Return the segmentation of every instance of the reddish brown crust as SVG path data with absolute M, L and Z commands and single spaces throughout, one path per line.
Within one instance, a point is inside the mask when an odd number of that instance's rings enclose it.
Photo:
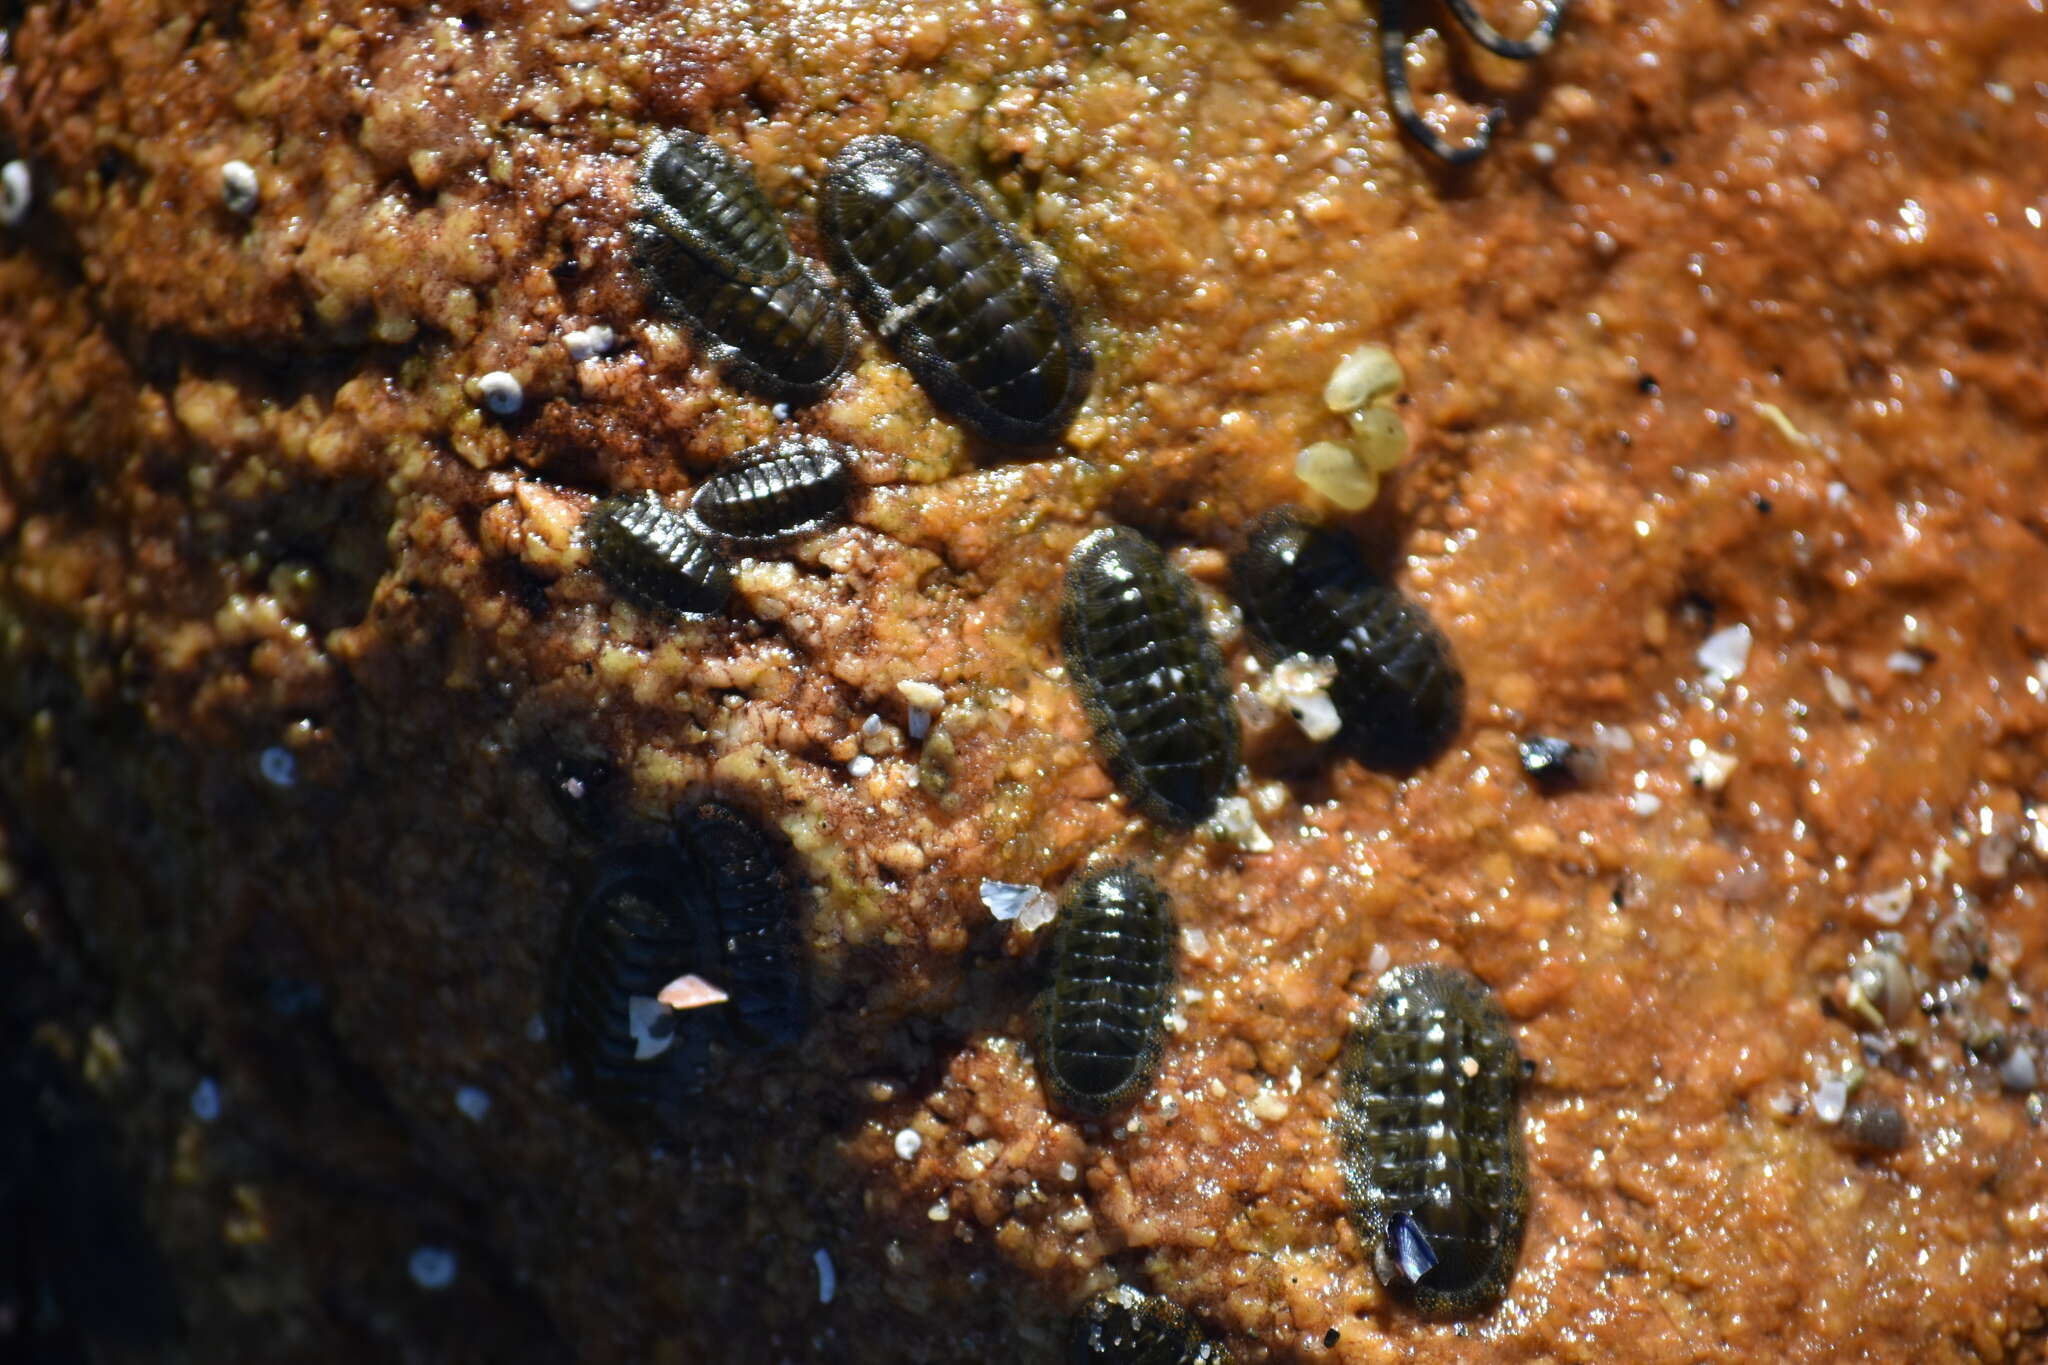
M 178 6 L 29 5 L 0 68 L 0 142 L 34 169 L 36 210 L 0 247 L 0 791 L 22 874 L 109 994 L 53 1032 L 82 1060 L 96 1023 L 128 1053 L 103 1084 L 183 1290 L 195 1356 L 330 1360 L 454 1344 L 453 1322 L 518 1323 L 502 1359 L 714 1360 L 736 1339 L 797 1360 L 1053 1359 L 1067 1310 L 1118 1275 L 1186 1304 L 1249 1360 L 2040 1360 L 2048 1169 L 2024 1104 L 1944 1032 L 1870 1081 L 1912 1135 L 1895 1156 L 1851 1153 L 1805 1108 L 1815 1076 L 1860 1057 L 1858 1035 L 1823 1002 L 1869 929 L 1862 897 L 1910 882 L 1905 938 L 1917 962 L 1958 886 L 1982 906 L 1999 988 L 2048 990 L 2038 853 L 2004 851 L 2048 766 L 2048 595 L 2042 312 L 2040 22 L 2023 5 L 1581 2 L 1539 71 L 1487 67 L 1490 85 L 1530 81 L 1489 160 L 1444 183 L 1392 131 L 1358 7 L 1168 0 L 1128 7 L 771 3 L 750 18 L 629 0 L 577 21 L 562 6 L 360 7 Z M 639 138 L 659 126 L 742 129 L 779 202 L 800 203 L 831 149 L 884 119 L 980 166 L 1055 252 L 1102 349 L 1096 396 L 1059 457 L 977 469 L 906 376 L 874 348 L 798 426 L 863 448 L 858 519 L 738 578 L 746 621 L 672 626 L 612 604 L 571 534 L 592 495 L 633 486 L 677 494 L 780 423 L 724 386 L 678 328 L 644 325 L 622 238 Z M 1417 454 L 1358 530 L 1443 626 L 1469 674 L 1469 722 L 1452 752 L 1405 784 L 1271 743 L 1270 854 L 1157 835 L 1112 795 L 1056 655 L 1059 566 L 1088 525 L 1137 524 L 1214 589 L 1233 533 L 1298 490 L 1294 452 L 1342 433 L 1319 393 L 1339 357 L 1373 340 L 1402 358 Z M 633 832 L 707 788 L 777 809 L 819 891 L 804 921 L 823 1021 L 807 1049 L 711 1104 L 694 1147 L 651 1156 L 570 1102 L 545 1046 L 526 1042 L 571 864 L 594 845 L 548 798 L 539 753 L 557 745 L 620 770 L 591 828 Z M 1379 949 L 1393 961 L 1457 960 L 1495 985 L 1539 1074 L 1526 1101 L 1532 1197 L 1521 1268 L 1501 1308 L 1460 1335 L 1389 1302 L 1346 1224 L 1330 1126 L 1336 1050 Z M 983 876 L 1056 886 L 1099 852 L 1149 857 L 1199 947 L 1181 959 L 1189 988 L 1138 1130 L 1049 1117 L 1028 1056 L 1027 944 L 991 925 L 975 891 Z M 1532 728 L 1591 743 L 1609 726 L 1603 778 L 1550 799 L 1519 777 L 1513 740 Z M 327 1034 L 280 1023 L 234 991 L 247 971 L 320 981 Z M 1710 626 L 1754 632 L 1742 677 L 1710 696 L 1694 656 Z M 427 1239 L 455 1242 L 464 1270 L 447 1298 L 415 1291 L 404 1258 Z M 219 163 L 256 165 L 263 199 L 247 220 L 220 208 Z M 524 410 L 494 419 L 465 386 L 495 368 L 521 379 Z M 903 680 L 943 689 L 933 740 L 912 742 Z M 185 1104 L 199 1074 L 220 1077 L 231 1117 L 199 1129 Z M 560 334 L 601 320 L 621 347 L 577 365 Z M 1718 792 L 1692 782 L 1692 741 L 1739 760 Z M 269 746 L 297 756 L 289 791 L 255 775 Z M 487 1126 L 452 1109 L 465 1083 L 493 1093 Z M 839 1298 L 815 1303 L 817 1247 L 838 1265 Z

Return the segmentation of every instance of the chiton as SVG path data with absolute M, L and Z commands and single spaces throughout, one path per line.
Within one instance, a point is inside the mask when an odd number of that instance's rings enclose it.
M 720 539 L 747 546 L 768 545 L 814 533 L 832 524 L 843 512 L 853 486 L 851 453 L 833 441 L 811 436 L 787 436 L 744 451 L 697 488 L 689 514 L 699 526 Z
M 1092 1297 L 1075 1319 L 1068 1352 L 1069 1365 L 1232 1365 L 1232 1354 L 1203 1331 L 1184 1310 L 1161 1296 L 1149 1295 L 1122 1284 Z
M 689 894 L 687 873 L 671 844 L 636 845 L 612 851 L 598 864 L 586 893 L 571 914 L 563 947 L 557 1032 L 579 1090 L 600 1107 L 623 1110 L 674 1110 L 699 1089 L 718 1021 L 716 1010 L 673 1011 L 659 1000 L 668 985 L 717 961 L 715 930 L 701 904 Z
M 704 802 L 680 818 L 676 838 L 692 872 L 693 894 L 702 897 L 720 938 L 717 979 L 732 999 L 739 1042 L 764 1047 L 790 1042 L 802 1034 L 807 1020 L 808 1005 L 795 938 L 798 905 L 785 850 L 778 838 L 758 822 L 723 803 Z
M 582 533 L 600 573 L 618 593 L 639 605 L 666 609 L 689 615 L 713 615 L 724 610 L 731 591 L 731 568 L 717 547 L 651 491 L 610 496 L 596 504 L 586 516 Z
M 1167 900 L 1151 879 L 1127 865 L 1086 876 L 1069 894 L 1056 922 L 1052 945 L 1051 982 L 1041 1002 L 1038 1055 L 1048 1092 L 1065 1108 L 1083 1116 L 1100 1117 L 1128 1102 L 1148 1084 L 1160 1054 L 1163 1019 L 1174 974 L 1173 925 Z
M 1523 1064 L 1500 1007 L 1483 984 L 1460 969 L 1426 965 L 1396 967 L 1382 975 L 1374 994 L 1352 1026 L 1341 1060 L 1343 1093 L 1336 1121 L 1351 1211 L 1381 1279 L 1429 1315 L 1471 1312 L 1500 1298 L 1512 1278 L 1523 1233 L 1527 1199 L 1526 1162 L 1518 1110 Z
M 654 141 L 644 156 L 634 202 L 642 223 L 662 234 L 703 269 L 738 284 L 777 285 L 794 277 L 803 266 L 750 167 L 708 137 L 691 131 L 680 131 Z
M 1240 766 L 1240 731 L 1219 649 L 1207 630 L 1193 585 L 1147 537 L 1127 528 L 1107 528 L 1087 536 L 1074 550 L 1066 571 L 1062 620 L 1064 655 L 1113 774 L 1126 794 L 1145 812 L 1163 823 L 1186 828 L 1211 815 L 1222 793 L 1235 782 Z
M 1283 509 L 1260 522 L 1232 562 L 1233 583 L 1246 623 L 1266 658 L 1302 655 L 1331 659 L 1337 671 L 1328 691 L 1341 723 L 1337 741 L 1371 767 L 1408 770 L 1436 756 L 1453 738 L 1462 720 L 1464 681 L 1446 641 L 1423 610 L 1371 571 L 1349 537 L 1305 523 L 1296 512 Z
M 853 138 L 832 162 L 824 185 L 821 222 L 860 309 L 937 403 L 987 440 L 1017 447 L 1056 441 L 1086 397 L 1094 370 L 1092 354 L 1074 333 L 1070 299 L 1052 269 L 991 212 L 955 171 L 927 147 L 895 136 L 873 135 Z
M 635 198 L 636 216 L 629 229 L 642 277 L 656 305 L 688 322 L 711 357 L 737 384 L 771 401 L 803 403 L 819 397 L 843 369 L 850 343 L 846 311 L 837 296 L 823 288 L 793 251 L 749 170 L 705 138 L 679 134 L 655 143 L 644 159 Z

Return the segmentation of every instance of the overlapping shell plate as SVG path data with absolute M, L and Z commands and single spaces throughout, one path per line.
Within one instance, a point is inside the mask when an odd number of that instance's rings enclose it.
M 750 167 L 704 135 L 686 129 L 655 140 L 644 155 L 634 203 L 641 220 L 661 232 L 705 269 L 737 284 L 774 285 L 786 282 L 803 267 Z
M 1218 647 L 1208 632 L 1192 583 L 1143 535 L 1127 528 L 1106 528 L 1084 539 L 1070 557 L 1065 577 L 1062 629 L 1065 658 L 1116 780 L 1135 805 L 1162 823 L 1185 828 L 1207 818 L 1239 774 L 1241 732 Z
M 797 906 L 786 848 L 765 825 L 731 806 L 706 801 L 685 814 L 678 823 L 677 837 L 692 879 L 691 895 L 701 898 L 720 936 L 716 975 L 733 1000 L 741 1041 L 754 1046 L 772 1046 L 794 1041 L 805 1030 L 808 1002 L 796 936 Z
M 1526 1217 L 1527 1177 L 1519 1107 L 1522 1061 L 1500 1007 L 1483 983 L 1460 969 L 1425 964 L 1388 970 L 1353 1026 L 1342 1055 L 1342 1099 L 1337 1123 L 1345 1179 L 1353 1215 L 1382 1280 L 1429 1315 L 1449 1315 L 1483 1308 L 1502 1296 L 1513 1276 Z
M 1161 1296 L 1145 1294 L 1129 1285 L 1121 1285 L 1093 1297 L 1076 1317 L 1069 1343 L 1068 1365 L 1232 1365 L 1233 1355 L 1210 1337 L 1182 1308 Z
M 641 275 L 656 305 L 688 323 L 714 361 L 740 386 L 773 401 L 800 403 L 819 398 L 843 369 L 849 350 L 848 318 L 840 300 L 816 279 L 795 252 L 749 168 L 705 137 L 679 132 L 652 144 L 643 158 L 630 233 Z
M 652 492 L 613 495 L 598 502 L 587 515 L 581 531 L 601 576 L 622 596 L 639 605 L 696 616 L 711 615 L 724 611 L 731 592 L 731 568 L 716 546 Z
M 1413 768 L 1438 755 L 1455 736 L 1463 718 L 1464 682 L 1448 644 L 1424 610 L 1372 572 L 1349 537 L 1311 524 L 1287 508 L 1263 518 L 1232 562 L 1233 585 L 1248 628 L 1266 658 L 1304 655 L 1332 660 L 1336 670 L 1329 692 L 1342 724 L 1336 741 L 1369 766 L 1398 770 Z
M 1093 358 L 1074 330 L 1068 293 L 1048 266 L 993 214 L 952 168 L 922 144 L 883 134 L 853 138 L 833 161 L 825 184 L 821 221 L 859 308 L 938 404 L 986 439 L 1008 445 L 1042 445 L 1057 439 L 1088 394 Z
M 1064 1108 L 1089 1117 L 1101 1117 L 1134 1098 L 1149 1082 L 1160 1055 L 1163 1023 L 1174 973 L 1174 927 L 1167 900 L 1150 878 L 1126 865 L 1086 876 L 1071 890 L 1058 917 L 1052 947 L 1052 978 L 1041 1005 L 1039 1055 L 1047 1091 Z
M 717 957 L 715 930 L 701 903 L 687 893 L 687 872 L 669 844 L 648 844 L 613 850 L 591 870 L 588 889 L 570 913 L 560 959 L 556 1030 L 579 1091 L 598 1107 L 614 1111 L 649 1110 L 675 1112 L 699 1089 L 719 1025 L 713 1012 L 676 1013 L 651 1031 L 648 1023 L 662 1014 L 656 998 L 677 977 L 706 969 Z
M 853 486 L 851 453 L 833 441 L 811 436 L 788 436 L 747 449 L 713 474 L 694 493 L 689 513 L 697 525 L 716 537 L 740 546 L 769 546 L 825 529 L 843 513 Z

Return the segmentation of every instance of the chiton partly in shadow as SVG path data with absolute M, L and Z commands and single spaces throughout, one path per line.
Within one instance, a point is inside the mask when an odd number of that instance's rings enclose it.
M 571 914 L 563 947 L 556 1032 L 581 1094 L 603 1109 L 676 1112 L 700 1089 L 712 1042 L 720 1026 L 718 1008 L 674 1012 L 658 998 L 678 977 L 709 971 L 719 956 L 715 930 L 701 901 L 689 893 L 689 875 L 671 843 L 616 848 L 601 859 L 591 875 L 589 887 Z
M 1301 655 L 1330 659 L 1336 667 L 1329 693 L 1342 725 L 1335 740 L 1370 766 L 1398 771 L 1412 768 L 1438 755 L 1455 735 L 1462 720 L 1464 681 L 1446 641 L 1422 608 L 1370 570 L 1348 536 L 1312 525 L 1285 508 L 1260 521 L 1232 562 L 1233 585 L 1246 623 L 1265 658 Z
M 1128 866 L 1118 866 L 1084 877 L 1067 896 L 1053 933 L 1051 981 L 1041 1002 L 1038 1055 L 1047 1089 L 1059 1105 L 1082 1116 L 1101 1117 L 1133 1099 L 1149 1082 L 1161 1052 L 1163 1022 L 1174 974 L 1174 927 L 1167 899 L 1150 878 Z
M 854 483 L 851 451 L 820 436 L 785 436 L 742 452 L 698 487 L 691 502 L 690 516 L 702 529 L 723 540 L 746 546 L 765 546 L 811 534 L 829 527 L 843 514 Z
M 1500 1007 L 1483 983 L 1461 969 L 1425 964 L 1387 971 L 1352 1027 L 1341 1057 L 1342 1096 L 1336 1123 L 1351 1212 L 1381 1280 L 1431 1316 L 1475 1311 L 1501 1298 L 1512 1278 L 1523 1234 L 1527 1202 L 1527 1174 L 1519 1108 L 1523 1063 Z
M 723 803 L 704 802 L 680 817 L 676 839 L 693 873 L 693 894 L 702 898 L 720 937 L 716 980 L 731 996 L 738 1040 L 750 1046 L 775 1046 L 800 1037 L 807 1023 L 808 1001 L 796 939 L 798 905 L 786 848 L 779 837 L 756 820 Z
M 1136 805 L 1160 822 L 1185 828 L 1207 818 L 1240 769 L 1240 729 L 1219 649 L 1208 631 L 1193 585 L 1147 537 L 1127 528 L 1107 528 L 1087 536 L 1074 550 L 1066 571 L 1062 621 L 1065 658 L 1117 782 Z
M 598 570 L 615 591 L 635 604 L 702 617 L 724 611 L 731 593 L 731 567 L 717 546 L 651 491 L 610 496 L 597 503 L 586 516 L 581 530 Z
M 1091 1297 L 1076 1318 L 1069 1341 L 1068 1365 L 1232 1365 L 1233 1356 L 1223 1345 L 1209 1337 L 1185 1311 L 1162 1296 L 1148 1295 L 1124 1284 Z
M 1013 446 L 1043 445 L 1058 439 L 1087 395 L 1093 372 L 1093 356 L 1073 331 L 1071 301 L 1052 268 L 996 217 L 950 166 L 921 144 L 884 134 L 853 138 L 829 166 L 820 218 L 859 309 L 938 404 L 988 441 Z

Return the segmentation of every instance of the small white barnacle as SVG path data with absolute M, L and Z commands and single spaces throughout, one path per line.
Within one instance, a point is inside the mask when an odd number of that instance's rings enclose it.
M 604 324 L 594 324 L 590 327 L 571 330 L 563 335 L 563 343 L 573 360 L 579 363 L 608 353 L 616 343 L 616 336 L 612 328 Z
M 15 159 L 0 167 L 0 223 L 9 228 L 19 227 L 26 220 L 33 201 L 33 189 L 30 171 L 26 161 Z
M 223 203 L 228 211 L 239 216 L 248 216 L 254 213 L 260 201 L 260 185 L 256 171 L 249 163 L 236 159 L 225 163 L 221 169 Z
M 501 416 L 508 416 L 518 412 L 523 402 L 523 390 L 517 378 L 506 371 L 499 370 L 487 373 L 476 381 L 478 393 L 485 406 L 492 412 Z

